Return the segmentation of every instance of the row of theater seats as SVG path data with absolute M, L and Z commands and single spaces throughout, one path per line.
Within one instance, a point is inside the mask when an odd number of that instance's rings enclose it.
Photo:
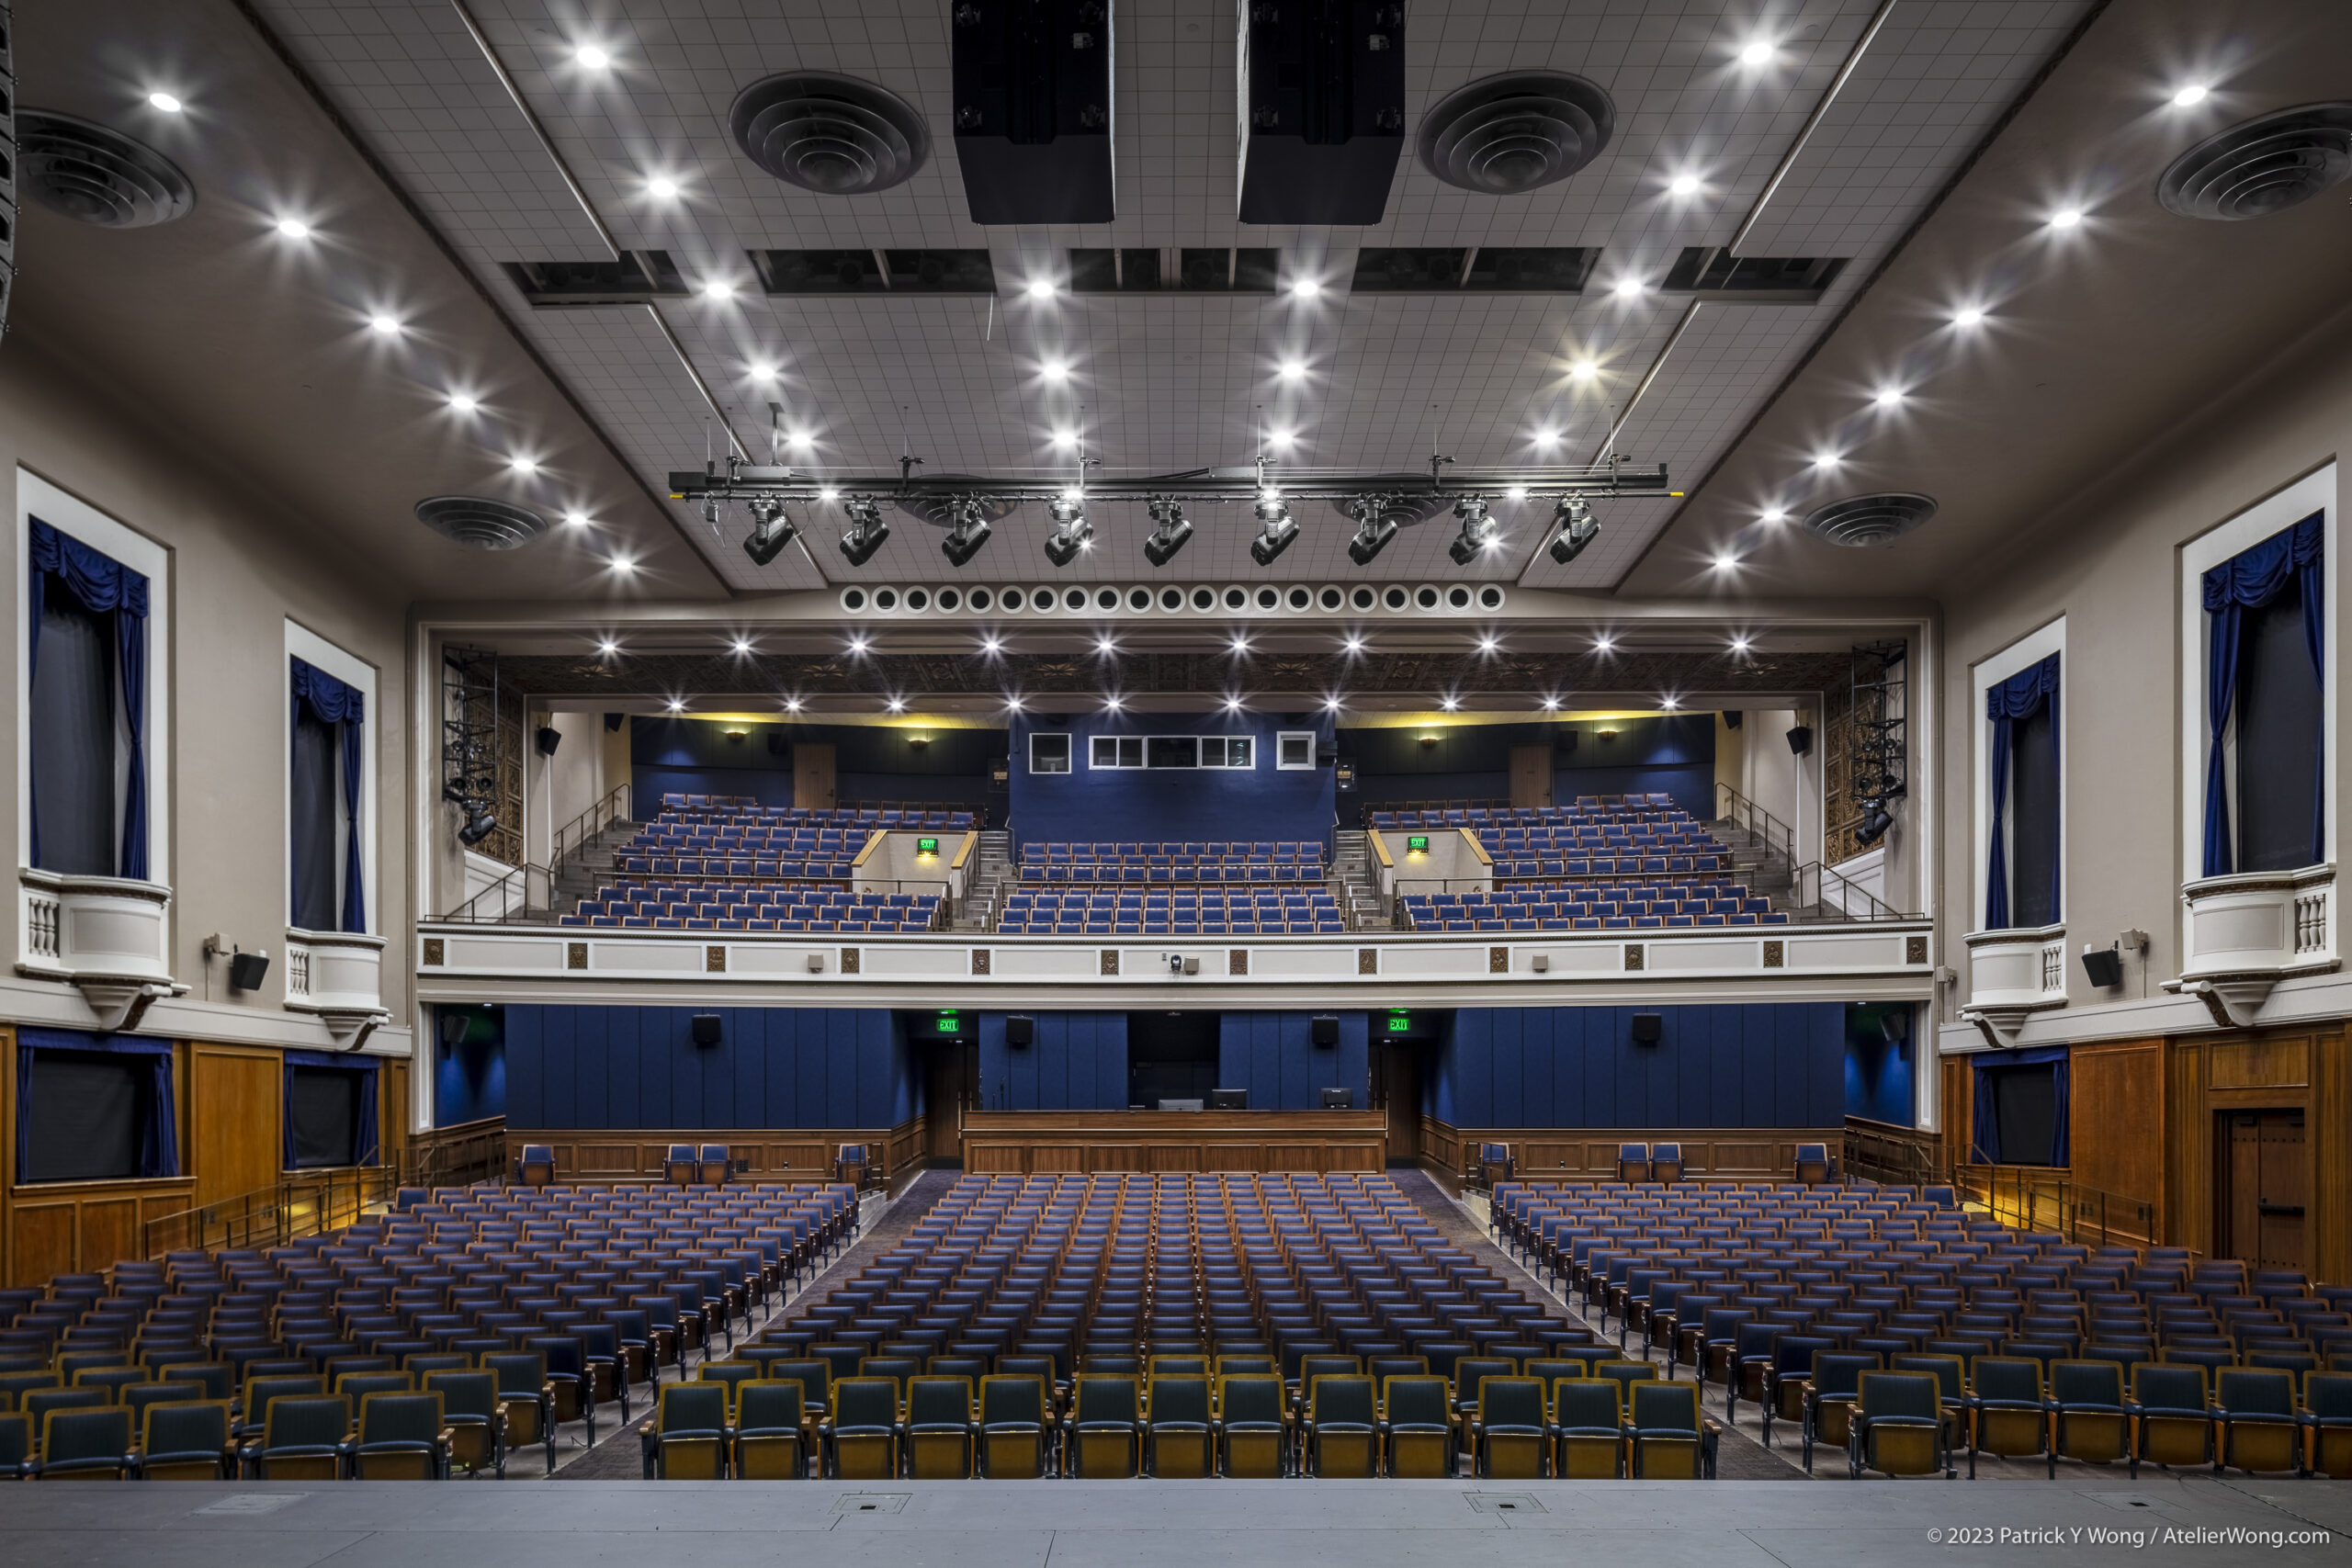
M 840 829 L 934 829 L 966 830 L 976 826 L 976 815 L 968 809 L 945 807 L 811 807 L 763 806 L 756 797 L 674 794 L 663 794 L 658 821 L 687 827 L 707 823 L 743 826 L 809 826 Z
M 688 886 L 662 886 L 624 882 L 605 887 L 558 922 L 569 926 L 767 931 L 846 931 L 888 934 L 929 931 L 936 925 L 941 900 L 935 894 L 866 894 L 829 887 L 720 884 Z
M 2058 1235 L 2016 1233 L 1986 1216 L 1951 1207 L 1949 1190 L 1501 1184 L 1490 1209 L 1497 1238 L 1620 1336 L 1724 1386 L 1727 1419 L 1742 1399 L 1760 1404 L 1767 1443 L 1776 1421 L 1798 1423 L 1808 1455 L 1815 1439 L 1845 1444 L 1855 1465 L 1887 1469 L 1856 1449 L 1850 1427 L 1869 1373 L 1908 1377 L 1906 1400 L 1925 1404 L 1939 1440 L 1891 1438 L 1921 1471 L 1950 1467 L 1953 1450 L 2048 1457 L 2104 1452 L 2113 1459 L 2292 1471 L 2320 1463 L 2317 1420 L 2352 1420 L 2352 1387 L 2332 1380 L 2352 1367 L 2352 1287 L 2312 1287 L 2301 1273 L 2191 1259 L 2185 1249 L 2073 1246 Z M 2050 1403 L 2062 1382 L 2078 1407 L 2086 1389 L 2132 1390 L 2096 1442 L 2080 1423 L 2070 1438 Z M 2325 1460 L 2343 1474 L 2351 1450 Z
M 1588 819 L 1655 819 L 1666 812 L 1687 820 L 1689 817 L 1666 792 L 1620 795 L 1579 795 L 1571 805 L 1545 807 L 1482 806 L 1470 803 L 1399 803 L 1370 812 L 1368 821 L 1374 829 L 1410 827 L 1476 827 L 1487 824 L 1555 822 Z
M 1743 885 L 1719 881 L 1519 886 L 1473 893 L 1408 894 L 1401 902 L 1410 928 L 1419 931 L 1590 930 L 1690 927 L 1702 925 L 1787 923 L 1788 915 L 1771 910 L 1769 899 L 1749 894 Z
M 1023 845 L 1019 871 L 1023 881 L 1054 884 L 1314 883 L 1325 879 L 1323 845 L 1306 841 L 1076 842 L 1041 841 Z
M 617 1404 L 628 1421 L 631 1391 L 737 1334 L 804 1273 L 812 1274 L 854 1240 L 857 1209 L 850 1188 L 808 1187 L 404 1191 L 399 1212 L 277 1249 L 175 1253 L 158 1264 L 119 1264 L 112 1275 L 62 1275 L 41 1290 L 0 1292 L 0 1465 L 44 1473 L 251 1474 L 274 1480 L 447 1473 L 449 1464 L 502 1472 L 511 1450 L 544 1443 L 551 1472 L 557 1426 L 583 1418 L 593 1438 L 598 1404 Z M 218 1422 L 229 1432 L 223 1444 L 187 1446 Z
M 1326 889 L 1316 887 L 1304 890 L 1184 894 L 1017 891 L 1009 896 L 997 928 L 1003 934 L 1063 935 L 1293 935 L 1344 932 L 1346 927 L 1338 903 Z
M 618 870 L 634 875 L 752 878 L 849 876 L 855 858 L 875 832 L 892 830 L 964 832 L 977 825 L 972 812 L 947 808 L 924 811 L 762 807 L 755 802 L 719 796 L 663 795 L 662 810 L 615 854 Z

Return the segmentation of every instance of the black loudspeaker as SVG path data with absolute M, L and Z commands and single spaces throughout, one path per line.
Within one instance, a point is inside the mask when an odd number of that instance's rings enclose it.
M 1901 1043 L 1910 1034 L 1912 1017 L 1909 1007 L 1894 1007 L 1882 1015 L 1881 1025 L 1883 1038 L 1890 1043 Z
M 1724 710 L 1723 714 L 1724 723 L 1726 729 L 1738 729 L 1742 728 L 1745 714 L 1740 710 Z
M 17 164 L 18 152 L 15 111 L 17 90 L 13 63 L 13 27 L 10 0 L 0 0 L 0 334 L 5 334 L 12 299 L 15 272 L 15 245 L 18 211 Z
M 721 1015 L 714 1013 L 698 1013 L 691 1016 L 691 1029 L 693 1043 L 699 1047 L 711 1047 L 720 1043 L 723 1036 L 723 1021 Z
M 1809 727 L 1799 725 L 1786 731 L 1786 739 L 1792 753 L 1801 756 L 1808 752 L 1812 744 L 1813 731 Z
M 1033 1043 L 1035 1029 L 1033 1018 L 1025 1015 L 1011 1015 L 1005 1019 L 1005 1040 L 1009 1047 L 1027 1047 Z
M 1662 1014 L 1655 1012 L 1636 1012 L 1632 1015 L 1631 1027 L 1632 1039 L 1636 1044 L 1654 1045 L 1662 1040 Z
M 2083 966 L 2091 984 L 2098 988 L 2113 988 L 2122 984 L 2122 964 L 2120 951 L 2113 949 L 2098 949 L 2086 947 L 2082 955 Z
M 1336 1015 L 1315 1015 L 1311 1021 L 1311 1043 L 1317 1047 L 1332 1047 L 1339 1043 L 1339 1020 Z
M 603 715 L 605 729 L 608 732 L 617 732 L 622 729 L 627 717 L 624 713 L 609 712 Z
M 544 756 L 555 755 L 562 738 L 561 733 L 551 727 L 539 727 L 535 733 L 535 741 L 537 751 Z
M 972 221 L 982 225 L 1108 223 L 1114 219 L 1112 0 L 950 0 L 954 138 Z
M 1245 224 L 1370 225 L 1380 223 L 1404 143 L 1405 99 L 1404 17 L 1402 0 L 1245 0 L 1241 27 L 1242 166 L 1238 218 Z
M 231 959 L 229 977 L 231 987 L 235 990 L 251 992 L 259 989 L 268 970 L 268 960 L 265 952 L 235 953 Z

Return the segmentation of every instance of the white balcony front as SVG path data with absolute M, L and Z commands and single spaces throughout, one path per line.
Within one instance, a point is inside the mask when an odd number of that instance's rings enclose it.
M 2014 1044 L 2019 1032 L 2033 1014 L 2067 1004 L 2064 927 L 2061 924 L 2037 928 L 1977 931 L 1962 938 L 1970 955 L 1968 999 L 1959 1013 L 1962 1021 L 1975 1024 L 1990 1045 L 2005 1049 Z
M 2180 978 L 2165 988 L 2199 998 L 2221 1027 L 2246 1027 L 2279 980 L 2330 971 L 2337 966 L 2333 918 L 2333 864 L 2320 864 L 2293 871 L 2238 874 L 2200 879 L 2183 886 L 2184 957 Z
M 286 1008 L 319 1016 L 341 1048 L 357 1050 L 376 1027 L 390 1017 L 381 1001 L 381 968 L 386 939 L 378 935 L 288 930 L 287 933 Z
M 173 891 L 167 886 L 126 878 L 63 874 L 23 867 L 20 871 L 20 974 L 70 983 L 81 989 L 102 1031 L 133 1028 L 148 1005 L 160 997 L 185 993 L 171 976 L 168 914 Z

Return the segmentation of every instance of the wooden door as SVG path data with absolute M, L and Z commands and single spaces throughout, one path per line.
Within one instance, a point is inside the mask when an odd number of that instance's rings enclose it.
M 927 1159 L 957 1164 L 961 1163 L 961 1111 L 976 1102 L 977 1050 L 973 1045 L 949 1041 L 926 1051 L 924 1057 L 925 1090 L 925 1153 Z
M 1510 752 L 1510 803 L 1513 807 L 1544 807 L 1553 805 L 1553 749 L 1548 745 L 1539 746 L 1512 746 Z
M 1385 1111 L 1387 1127 L 1386 1158 L 1390 1162 L 1417 1162 L 1421 1153 L 1420 1079 L 1419 1058 L 1414 1047 L 1406 1044 L 1381 1043 L 1376 1044 L 1372 1082 L 1373 1108 Z
M 2308 1204 L 2307 1156 L 2304 1111 L 2289 1110 L 2230 1111 L 2222 1113 L 2221 1256 L 2241 1258 L 2258 1269 L 2304 1269 L 2308 1257 L 2305 1222 Z
M 794 806 L 805 809 L 830 809 L 836 806 L 836 751 L 833 744 L 797 743 L 793 747 L 794 787 Z

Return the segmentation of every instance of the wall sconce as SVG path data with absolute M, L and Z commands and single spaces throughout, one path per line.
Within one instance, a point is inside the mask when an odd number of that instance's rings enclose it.
M 1439 744 L 1440 737 L 1435 734 L 1424 734 L 1419 737 L 1419 744 L 1424 748 L 1431 748 Z
M 748 738 L 748 728 L 739 726 L 725 728 L 722 732 L 726 738 L 731 741 L 741 741 Z
M 1598 738 L 1605 740 L 1615 739 L 1620 732 L 1614 728 L 1603 728 L 1595 731 Z
M 927 748 L 931 741 L 931 737 L 926 734 L 910 735 L 908 739 L 908 744 L 914 749 L 921 750 Z

